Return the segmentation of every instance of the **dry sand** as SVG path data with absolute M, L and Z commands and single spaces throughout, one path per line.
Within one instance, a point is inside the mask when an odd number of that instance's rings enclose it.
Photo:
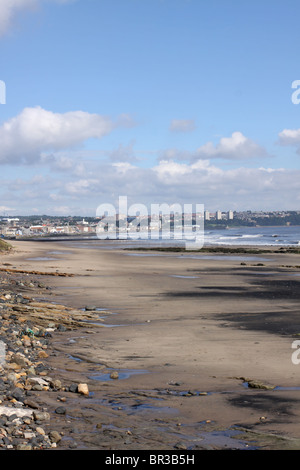
M 58 334 L 53 340 L 54 354 L 48 359 L 63 379 L 89 383 L 90 398 L 67 399 L 68 417 L 60 418 L 61 429 L 65 432 L 65 445 L 74 438 L 81 449 L 214 449 L 235 448 L 300 449 L 300 365 L 292 363 L 292 343 L 300 334 L 299 303 L 299 255 L 271 253 L 258 255 L 216 255 L 196 253 L 146 253 L 125 251 L 110 242 L 102 248 L 85 249 L 77 242 L 35 242 L 13 241 L 14 252 L 3 256 L 1 261 L 10 264 L 12 269 L 73 273 L 74 277 L 43 276 L 43 282 L 52 287 L 47 300 L 78 308 L 95 307 L 102 308 L 98 325 Z M 108 378 L 112 370 L 118 371 L 119 379 Z M 49 406 L 55 407 L 49 397 Z

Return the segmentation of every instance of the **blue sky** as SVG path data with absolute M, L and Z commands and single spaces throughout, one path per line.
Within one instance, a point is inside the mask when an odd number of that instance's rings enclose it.
M 117 202 L 119 196 L 127 196 L 130 203 L 202 203 L 207 210 L 300 210 L 300 105 L 292 103 L 292 82 L 300 79 L 300 65 L 298 57 L 300 4 L 298 0 L 52 0 L 0 0 L 0 78 L 6 85 L 6 104 L 0 104 L 0 164 L 1 184 L 0 214 L 33 214 L 94 215 L 99 204 Z

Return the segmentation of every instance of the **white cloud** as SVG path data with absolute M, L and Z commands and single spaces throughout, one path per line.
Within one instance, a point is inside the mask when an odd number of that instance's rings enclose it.
M 283 145 L 300 146 L 300 129 L 284 129 L 283 131 L 279 133 L 279 142 L 282 146 Z
M 173 132 L 189 132 L 194 131 L 196 127 L 195 124 L 194 120 L 179 120 L 175 119 L 171 121 L 170 127 L 170 131 Z
M 216 146 L 211 141 L 197 149 L 194 155 L 194 159 L 204 158 L 205 159 L 213 159 L 217 158 L 231 160 L 241 160 L 257 158 L 268 157 L 269 155 L 265 149 L 250 139 L 246 137 L 240 132 L 237 131 L 232 133 L 231 137 L 222 137 Z
M 181 150 L 174 148 L 164 150 L 159 157 L 164 160 L 176 160 L 197 161 L 201 159 L 207 160 L 216 159 L 230 160 L 234 161 L 266 158 L 271 157 L 267 150 L 249 138 L 245 136 L 240 132 L 236 131 L 229 137 L 223 137 L 215 146 L 211 141 L 205 144 L 194 151 Z
M 10 31 L 17 15 L 24 11 L 37 9 L 45 0 L 0 0 L 0 36 L 4 35 Z M 69 3 L 75 0 L 48 0 L 46 1 L 61 4 Z
M 81 111 L 68 112 L 63 114 L 53 112 L 45 110 L 40 107 L 26 108 L 17 116 L 3 123 L 0 129 L 0 163 L 30 163 L 39 160 L 41 157 L 44 162 L 47 158 L 43 152 L 56 151 L 72 147 L 81 144 L 89 138 L 100 138 L 110 133 L 115 127 L 110 118 Z
M 67 193 L 71 194 L 72 195 L 78 195 L 91 194 L 95 189 L 95 185 L 96 185 L 100 182 L 96 179 L 83 179 L 76 181 L 67 183 L 65 187 Z
M 37 6 L 37 0 L 0 0 L 0 35 L 4 34 L 11 28 L 11 24 L 16 14 L 23 10 L 31 9 Z
M 15 209 L 10 207 L 4 206 L 0 206 L 0 214 L 3 215 L 6 213 L 14 212 L 17 210 Z
M 66 209 L 66 213 L 94 215 L 99 204 L 104 203 L 116 204 L 120 195 L 128 196 L 128 204 L 140 203 L 149 205 L 155 203 L 183 204 L 187 203 L 202 204 L 209 210 L 213 211 L 218 209 L 255 210 L 299 209 L 300 179 L 300 170 L 293 170 L 268 168 L 248 168 L 244 167 L 223 169 L 207 160 L 200 160 L 192 163 L 169 161 L 162 161 L 154 167 L 150 168 L 137 167 L 121 162 L 114 164 L 101 160 L 91 166 L 86 163 L 89 176 L 78 176 L 70 172 L 60 172 L 59 180 L 54 174 L 45 177 L 38 175 L 34 178 L 11 181 L 7 180 L 2 182 L 0 192 L 1 204 L 6 207 L 18 207 L 18 214 L 31 212 L 30 207 L 39 208 L 39 213 L 58 213 L 59 207 Z
M 181 177 L 188 174 L 192 173 L 192 168 L 188 165 L 175 162 L 172 160 L 164 160 L 160 161 L 158 166 L 153 169 L 156 173 L 158 178 L 162 180 L 165 180 L 170 181 L 171 178 L 171 182 L 173 177 Z
M 124 175 L 129 171 L 136 168 L 136 167 L 131 164 L 128 162 L 117 162 L 112 164 L 112 167 L 116 168 L 117 172 Z

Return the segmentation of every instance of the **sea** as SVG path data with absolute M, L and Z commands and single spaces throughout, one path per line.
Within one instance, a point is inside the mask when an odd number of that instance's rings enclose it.
M 223 245 L 244 246 L 248 245 L 255 246 L 300 246 L 300 226 L 281 226 L 271 227 L 266 226 L 262 227 L 245 227 L 216 230 L 204 230 L 204 244 L 208 246 L 214 245 L 218 246 Z
M 221 246 L 230 246 L 234 247 L 249 246 L 261 247 L 265 246 L 282 247 L 300 247 L 300 226 L 279 226 L 273 227 L 261 226 L 259 227 L 243 227 L 223 229 L 214 229 L 204 230 L 201 235 L 202 246 L 206 247 Z M 153 237 L 145 238 L 140 238 L 137 233 L 135 237 L 128 234 L 125 239 L 113 239 L 110 237 L 104 237 L 100 239 L 95 235 L 79 240 L 75 238 L 72 242 L 73 246 L 75 245 L 88 248 L 102 248 L 112 249 L 117 247 L 122 248 L 153 247 L 160 247 L 175 246 L 182 247 L 192 240 L 190 245 L 192 250 L 193 237 L 185 238 L 175 234 L 170 235 L 166 234 L 161 238 L 157 235 Z M 59 242 L 59 237 L 55 239 Z

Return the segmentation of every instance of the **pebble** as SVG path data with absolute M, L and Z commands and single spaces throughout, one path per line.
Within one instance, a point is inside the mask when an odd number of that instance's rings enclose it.
M 55 411 L 56 414 L 66 414 L 66 408 L 62 406 L 60 406 L 56 408 Z
M 35 421 L 46 421 L 50 420 L 50 414 L 47 412 L 45 412 L 36 410 L 34 411 L 33 412 L 33 417 Z
M 79 394 L 81 394 L 87 396 L 89 395 L 89 392 L 88 385 L 84 383 L 80 383 L 78 386 L 78 390 L 77 390 Z
M 10 292 L 7 287 L 8 281 L 0 277 L 0 341 L 5 344 L 5 357 L 0 356 L 0 410 L 0 450 L 10 449 L 17 450 L 34 450 L 53 449 L 58 447 L 62 439 L 61 434 L 56 430 L 51 428 L 51 414 L 39 404 L 42 399 L 42 392 L 68 391 L 85 395 L 89 395 L 88 384 L 72 384 L 64 386 L 60 380 L 50 376 L 51 369 L 43 360 L 49 357 L 49 346 L 54 330 L 61 332 L 68 330 L 65 325 L 52 322 L 45 323 L 44 319 L 40 317 L 36 320 L 28 314 L 31 301 L 20 293 Z M 31 288 L 35 287 L 46 288 L 41 283 L 10 280 L 11 285 Z M 66 407 L 60 406 L 53 411 L 57 414 L 64 416 L 67 412 Z M 78 447 L 75 441 L 69 445 L 73 448 Z M 66 401 L 66 397 L 60 396 L 59 401 Z M 39 402 L 35 400 L 35 395 L 39 395 Z M 3 292 L 2 285 L 6 285 Z
M 118 379 L 119 377 L 119 375 L 117 371 L 113 371 L 110 375 L 110 378 L 113 379 Z
M 50 441 L 53 443 L 58 443 L 61 439 L 61 435 L 56 431 L 51 431 L 49 434 Z

